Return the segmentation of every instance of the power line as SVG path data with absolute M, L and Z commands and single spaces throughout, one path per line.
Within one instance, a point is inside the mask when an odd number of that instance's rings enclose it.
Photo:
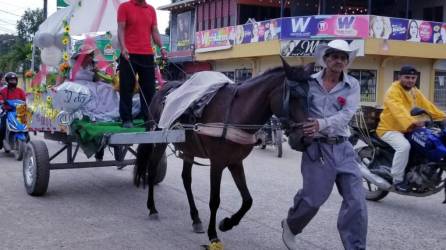
M 19 17 L 20 17 L 20 16 L 14 13 L 8 11 L 2 10 L 0 8 L 0 12 L 7 13 L 5 14 L 13 15 Z
M 0 19 L 0 22 L 2 22 L 6 24 L 13 25 L 18 25 L 15 23 L 13 23 Z
M 0 24 L 0 27 L 12 30 L 15 30 L 10 28 L 7 26 L 7 25 Z
M 2 2 L 3 7 L 5 5 L 20 9 L 25 9 L 29 8 L 29 6 L 25 6 L 14 4 L 16 3 L 12 4 L 11 3 L 10 1 L 6 1 L 2 0 L 3 1 L 0 1 L 1 4 Z
M 16 30 L 14 30 L 4 27 L 0 26 L 0 31 L 2 31 L 6 33 L 10 33 L 15 34 L 16 32 Z

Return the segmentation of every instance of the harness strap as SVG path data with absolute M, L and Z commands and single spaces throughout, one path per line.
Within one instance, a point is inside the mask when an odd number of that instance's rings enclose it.
M 177 157 L 188 163 L 200 166 L 210 166 L 210 164 L 206 164 L 200 163 L 194 160 L 191 160 L 183 156 L 185 155 L 180 151 L 179 150 L 179 155 L 178 153 Z
M 229 118 L 232 108 L 233 103 L 236 95 L 238 91 L 238 89 L 236 86 L 233 90 L 230 101 L 230 103 L 229 107 L 226 111 L 225 117 L 223 130 L 221 136 L 222 140 L 224 140 L 226 139 L 228 124 Z
M 201 125 L 197 124 L 194 130 L 195 133 L 209 136 L 214 137 L 218 137 L 223 138 L 219 137 L 226 128 L 226 131 L 224 139 L 231 141 L 238 144 L 247 145 L 252 145 L 257 143 L 257 138 L 254 134 L 250 134 L 240 129 L 232 127 L 228 127 L 228 124 L 221 126 L 224 124 L 205 124 Z

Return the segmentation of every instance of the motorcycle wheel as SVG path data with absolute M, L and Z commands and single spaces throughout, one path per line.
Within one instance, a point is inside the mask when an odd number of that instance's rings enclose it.
M 389 193 L 390 192 L 386 191 L 380 189 L 376 186 L 365 179 L 363 179 L 363 184 L 365 191 L 366 195 L 366 199 L 372 201 L 378 201 L 386 197 Z
M 365 191 L 366 197 L 367 200 L 374 201 L 378 201 L 386 197 L 389 193 L 388 191 L 382 190 L 375 185 L 364 178 L 363 181 L 363 186 Z M 371 162 L 371 157 L 370 153 L 372 149 L 369 147 L 362 147 L 364 148 L 356 149 L 360 161 L 365 163 L 366 162 Z

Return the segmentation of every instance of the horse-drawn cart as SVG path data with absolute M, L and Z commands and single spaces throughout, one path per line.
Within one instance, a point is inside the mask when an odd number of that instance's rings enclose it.
M 126 155 L 132 155 L 136 157 L 136 153 L 132 146 L 133 144 L 162 143 L 184 142 L 185 134 L 184 130 L 166 130 L 164 131 L 130 132 L 122 132 L 103 135 L 103 145 L 113 148 L 115 160 L 88 161 L 80 162 L 76 161 L 81 144 L 78 137 L 73 135 L 58 131 L 57 132 L 43 131 L 44 138 L 48 140 L 58 141 L 62 144 L 61 148 L 51 155 L 46 144 L 43 140 L 31 140 L 27 143 L 24 155 L 23 164 L 23 172 L 24 182 L 27 193 L 33 196 L 40 196 L 46 193 L 48 186 L 50 174 L 50 170 L 103 167 L 114 166 L 118 166 L 118 168 L 122 168 L 128 165 L 134 165 L 137 158 L 126 159 Z M 165 154 L 162 160 L 158 165 L 156 183 L 160 183 L 164 178 L 166 173 L 167 160 Z M 55 162 L 56 157 L 66 151 L 66 162 Z
M 40 48 L 42 65 L 38 73 L 34 73 L 33 65 L 26 75 L 27 109 L 27 120 L 30 131 L 43 132 L 45 139 L 59 142 L 62 147 L 51 155 L 45 142 L 32 138 L 26 146 L 23 163 L 23 173 L 26 190 L 30 195 L 38 196 L 46 193 L 49 181 L 50 170 L 115 166 L 122 167 L 135 164 L 136 153 L 131 145 L 137 144 L 183 142 L 185 138 L 185 132 L 180 130 L 145 131 L 144 123 L 131 129 L 122 128 L 118 122 L 101 127 L 103 123 L 97 121 L 115 121 L 119 115 L 117 111 L 119 97 L 116 91 L 120 86 L 117 86 L 116 59 L 119 53 L 116 18 L 117 7 L 123 0 L 113 1 L 75 1 L 67 7 L 59 10 L 40 25 L 33 42 L 33 63 L 35 47 Z M 92 57 L 94 72 L 100 80 L 90 80 L 80 77 L 76 80 L 84 59 L 89 53 Z M 77 162 L 77 157 L 80 148 L 89 159 L 93 154 L 102 155 L 106 147 L 112 148 L 115 160 L 104 160 L 98 156 L 96 161 Z M 158 166 L 157 184 L 162 181 L 166 172 L 166 156 Z M 67 159 L 62 162 L 55 159 L 65 151 Z M 130 159 L 126 159 L 127 154 L 135 156 Z

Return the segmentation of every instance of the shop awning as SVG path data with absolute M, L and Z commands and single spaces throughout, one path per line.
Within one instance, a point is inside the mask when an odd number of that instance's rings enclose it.
M 177 1 L 177 2 L 166 5 L 161 6 L 156 9 L 160 10 L 163 10 L 170 11 L 175 9 L 182 8 L 186 7 L 193 6 L 197 0 L 185 0 L 181 1 Z

